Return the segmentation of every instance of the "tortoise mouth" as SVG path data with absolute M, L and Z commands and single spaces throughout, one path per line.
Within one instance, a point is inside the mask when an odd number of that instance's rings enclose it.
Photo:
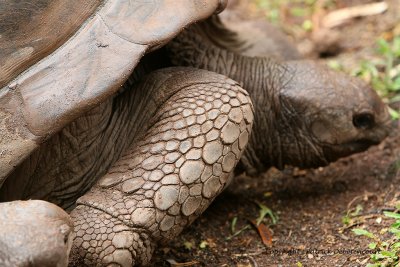
M 341 143 L 336 144 L 332 144 L 326 143 L 322 145 L 324 155 L 327 160 L 331 162 L 338 160 L 340 158 L 345 157 L 368 150 L 372 146 L 377 145 L 383 141 L 389 134 L 391 132 L 392 126 L 390 117 L 387 117 L 378 124 L 372 129 L 362 132 L 358 138 L 350 139 L 350 141 L 346 141 Z
M 324 145 L 323 149 L 325 157 L 330 161 L 335 161 L 339 159 L 339 158 L 346 157 L 353 154 L 363 152 L 370 148 L 371 146 L 378 145 L 382 140 L 380 139 L 378 140 L 363 138 L 341 144 L 325 146 Z
M 366 150 L 370 147 L 376 145 L 380 143 L 380 140 L 361 139 L 359 140 L 358 140 L 340 145 L 340 146 L 343 150 L 344 153 L 356 153 L 361 152 Z

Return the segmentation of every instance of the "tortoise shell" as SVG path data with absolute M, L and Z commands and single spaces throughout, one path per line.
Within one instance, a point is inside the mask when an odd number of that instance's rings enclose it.
M 127 79 L 143 55 L 163 45 L 175 36 L 188 25 L 222 10 L 226 4 L 223 0 L 117 0 L 101 1 L 95 0 L 75 1 L 59 0 L 51 1 L 47 0 L 13 1 L 1 1 L 0 21 L 0 121 L 3 129 L 0 133 L 0 186 L 9 172 L 46 139 L 83 113 L 114 94 Z

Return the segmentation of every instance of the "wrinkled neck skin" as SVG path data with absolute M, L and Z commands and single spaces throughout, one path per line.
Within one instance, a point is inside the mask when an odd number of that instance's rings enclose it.
M 313 160 L 307 155 L 308 145 L 312 145 L 311 136 L 304 136 L 299 130 L 303 125 L 299 123 L 305 118 L 300 118 L 288 103 L 282 99 L 280 93 L 286 82 L 290 81 L 292 74 L 284 63 L 267 58 L 248 57 L 211 45 L 193 31 L 186 31 L 168 45 L 172 64 L 197 67 L 223 74 L 237 81 L 248 91 L 253 102 L 255 118 L 252 133 L 247 147 L 241 158 L 237 171 L 246 171 L 247 174 L 255 176 L 273 166 L 281 168 L 286 164 L 301 166 L 308 165 L 308 161 Z M 322 157 L 319 161 L 325 161 L 321 151 L 312 151 Z M 317 150 L 316 146 L 311 149 Z
M 276 144 L 281 144 L 281 138 L 277 130 L 280 125 L 280 115 L 284 115 L 280 111 L 282 107 L 279 100 L 278 91 L 281 85 L 281 77 L 285 72 L 284 66 L 277 63 L 269 59 L 259 58 L 250 58 L 224 50 L 215 48 L 215 53 L 218 53 L 218 64 L 208 61 L 203 62 L 208 66 L 202 66 L 211 70 L 228 76 L 237 81 L 248 91 L 253 102 L 255 116 L 252 134 L 249 139 L 249 143 L 241 158 L 241 161 L 236 172 L 245 171 L 252 176 L 264 171 L 271 166 L 281 166 L 283 161 L 282 154 L 283 148 Z
M 273 166 L 280 168 L 288 163 L 283 152 L 287 150 L 285 146 L 287 137 L 295 134 L 286 117 L 285 116 L 287 107 L 280 101 L 279 92 L 282 85 L 283 76 L 287 74 L 284 65 L 270 59 L 262 58 L 250 58 L 240 55 L 235 55 L 234 64 L 226 64 L 225 58 L 232 54 L 228 51 L 220 50 L 220 68 L 215 71 L 228 76 L 239 82 L 248 91 L 253 102 L 255 115 L 253 129 L 248 145 L 242 156 L 237 172 L 245 171 L 249 175 L 257 175 Z M 284 137 L 281 130 L 286 133 Z

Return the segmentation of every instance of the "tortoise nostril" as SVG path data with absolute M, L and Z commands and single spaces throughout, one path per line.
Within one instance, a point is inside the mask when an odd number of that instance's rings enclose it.
M 362 113 L 358 114 L 355 114 L 353 117 L 353 124 L 356 128 L 361 129 L 368 129 L 372 128 L 375 124 L 375 122 L 374 115 L 370 113 Z

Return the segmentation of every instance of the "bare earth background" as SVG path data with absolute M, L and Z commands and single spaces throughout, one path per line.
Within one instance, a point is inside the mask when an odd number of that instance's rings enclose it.
M 368 151 L 339 161 L 327 167 L 311 170 L 299 170 L 295 168 L 288 168 L 282 172 L 273 169 L 257 179 L 244 176 L 237 177 L 228 189 L 218 197 L 205 213 L 189 227 L 175 240 L 156 249 L 152 266 L 325 266 L 365 266 L 369 260 L 367 238 L 354 235 L 351 230 L 355 227 L 378 231 L 394 222 L 383 218 L 382 210 L 391 210 L 400 197 L 400 142 L 399 123 L 394 120 L 392 134 L 381 145 L 372 148 Z M 300 26 L 294 26 L 301 18 L 292 15 L 290 11 L 298 5 L 297 1 L 284 1 L 270 0 L 265 2 L 285 2 L 279 10 L 280 23 L 296 43 L 301 52 L 307 57 L 325 61 L 334 59 L 349 70 L 358 65 L 361 59 L 371 57 L 374 52 L 374 46 L 378 37 L 389 39 L 400 34 L 400 0 L 385 1 L 389 4 L 388 10 L 381 14 L 354 19 L 329 31 L 317 25 L 328 10 L 314 10 L 313 14 L 308 16 L 313 25 L 313 31 L 296 30 Z M 272 247 L 265 246 L 255 228 L 249 222 L 258 218 L 260 209 L 257 203 L 261 203 L 273 211 L 279 219 L 274 226 L 269 216 L 262 221 L 269 229 L 272 235 Z M 246 19 L 262 18 L 266 16 L 265 10 L 259 10 L 260 1 L 252 0 L 232 1 L 230 8 Z M 373 2 L 360 0 L 333 1 L 331 10 Z M 355 220 L 348 225 L 343 224 L 342 219 L 349 212 L 353 212 L 357 205 L 363 209 L 358 212 Z M 248 225 L 247 229 L 232 238 L 232 221 L 236 221 L 235 232 Z M 307 28 L 307 24 L 303 24 L 303 28 Z

